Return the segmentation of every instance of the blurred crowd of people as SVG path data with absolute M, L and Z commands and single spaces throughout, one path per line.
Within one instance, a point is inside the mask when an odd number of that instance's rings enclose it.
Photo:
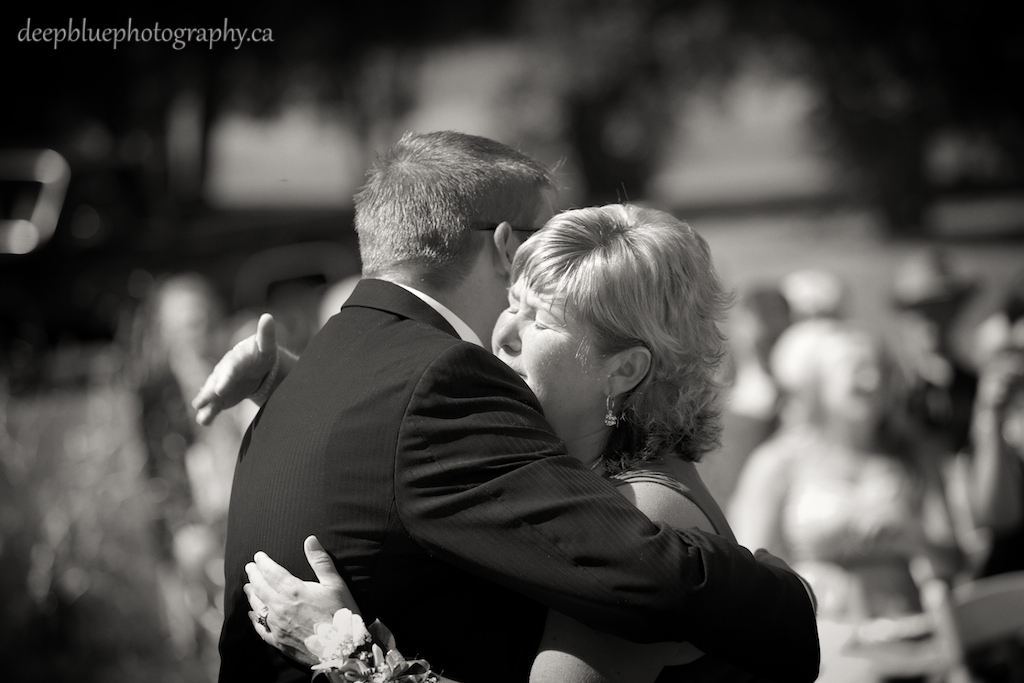
M 959 276 L 943 252 L 931 249 L 911 257 L 895 274 L 890 305 L 896 325 L 881 331 L 848 316 L 846 283 L 832 273 L 815 270 L 795 272 L 774 283 L 741 292 L 730 326 L 731 351 L 722 449 L 700 464 L 706 483 L 725 508 L 741 545 L 765 548 L 789 561 L 814 587 L 821 618 L 846 622 L 899 618 L 905 637 L 914 637 L 930 629 L 919 592 L 924 581 L 934 577 L 955 584 L 977 578 L 1024 569 L 1024 271 L 1003 294 L 1001 307 L 974 331 L 969 361 L 954 350 L 953 325 L 981 284 Z M 1007 671 L 1024 663 L 1019 646 L 1001 651 L 999 662 L 977 663 L 984 680 L 1006 680 Z
M 700 463 L 701 475 L 727 513 L 741 545 L 766 548 L 789 562 L 814 586 L 821 618 L 851 622 L 900 617 L 907 637 L 930 629 L 920 597 L 921 582 L 933 576 L 954 583 L 1024 568 L 1024 271 L 1003 295 L 1001 308 L 977 328 L 968 363 L 951 344 L 953 325 L 980 284 L 958 277 L 943 253 L 931 250 L 911 258 L 896 274 L 892 289 L 893 329 L 881 331 L 848 315 L 848 286 L 829 271 L 803 270 L 741 293 L 730 320 L 722 448 Z M 197 426 L 189 402 L 224 351 L 253 331 L 256 315 L 229 317 L 212 284 L 197 274 L 181 274 L 157 282 L 136 315 L 133 333 L 134 385 L 140 400 L 149 482 L 161 504 L 152 530 L 160 560 L 159 577 L 168 629 L 181 655 L 216 661 L 216 643 L 223 615 L 223 550 L 228 500 L 237 447 L 256 408 L 247 402 L 207 427 Z M 320 320 L 311 320 L 310 334 L 338 310 L 357 279 L 353 276 L 321 292 Z

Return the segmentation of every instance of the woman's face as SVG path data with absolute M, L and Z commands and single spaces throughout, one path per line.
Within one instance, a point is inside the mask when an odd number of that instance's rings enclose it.
M 853 336 L 839 338 L 823 353 L 821 368 L 822 403 L 830 414 L 843 416 L 852 420 L 876 419 L 880 417 L 883 395 L 883 381 L 880 356 L 876 348 L 868 338 Z
M 566 318 L 562 302 L 534 293 L 517 280 L 509 289 L 509 306 L 500 316 L 496 324 L 492 341 L 493 352 L 523 378 L 538 398 L 549 422 L 559 437 L 567 443 L 604 429 L 606 374 L 601 363 L 595 361 L 585 349 L 585 331 L 582 325 Z

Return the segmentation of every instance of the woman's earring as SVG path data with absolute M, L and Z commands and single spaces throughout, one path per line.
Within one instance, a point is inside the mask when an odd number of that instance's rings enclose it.
M 609 427 L 617 426 L 618 422 L 618 418 L 613 411 L 613 398 L 609 395 L 606 399 L 606 413 L 604 417 L 604 424 Z

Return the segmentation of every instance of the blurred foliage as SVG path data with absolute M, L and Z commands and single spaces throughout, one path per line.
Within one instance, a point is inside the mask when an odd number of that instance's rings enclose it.
M 96 385 L 87 390 L 66 390 L 17 401 L 11 400 L 0 375 L 0 678 L 11 681 L 108 681 L 112 683 L 145 680 L 173 683 L 208 679 L 200 662 L 179 659 L 168 639 L 158 595 L 148 526 L 158 502 L 141 477 L 142 457 L 137 424 L 138 406 L 115 375 L 107 385 Z
M 750 28 L 793 41 L 802 53 L 797 65 L 815 81 L 824 95 L 820 122 L 838 143 L 837 149 L 860 173 L 860 197 L 883 206 L 894 231 L 912 231 L 921 228 L 921 212 L 937 190 L 951 191 L 1024 186 L 1024 89 L 1013 85 L 1024 68 L 1024 26 L 1008 4 L 993 2 L 887 2 L 875 1 L 820 3 L 793 0 L 789 2 L 762 2 Z M 929 172 L 929 155 L 937 144 L 959 140 L 959 157 L 950 173 L 940 178 Z
M 342 105 L 357 125 L 368 154 L 396 135 L 390 126 L 414 105 L 414 65 L 427 47 L 480 37 L 522 39 L 551 57 L 564 76 L 552 82 L 564 110 L 566 140 L 586 177 L 586 203 L 639 197 L 661 158 L 679 100 L 699 84 L 721 83 L 753 55 L 815 84 L 821 97 L 816 123 L 834 144 L 833 153 L 852 169 L 851 198 L 883 207 L 895 233 L 920 230 L 921 212 L 935 192 L 1024 186 L 1024 89 L 1014 85 L 1024 66 L 1024 25 L 1015 18 L 1012 3 L 908 0 L 744 0 L 508 0 L 481 4 L 469 0 L 442 0 L 432 3 L 314 3 L 299 8 L 278 3 L 253 3 L 220 13 L 208 6 L 202 12 L 138 9 L 132 15 L 135 26 L 220 26 L 222 13 L 234 27 L 271 27 L 274 43 L 188 47 L 180 52 L 158 43 L 88 47 L 88 59 L 77 59 L 85 46 L 52 47 L 5 42 L 4 49 L 17 52 L 21 66 L 8 75 L 8 91 L 18 94 L 0 134 L 0 142 L 51 144 L 55 132 L 71 133 L 91 121 L 102 121 L 122 151 L 147 138 L 154 153 L 134 182 L 149 211 L 189 208 L 189 201 L 168 202 L 161 176 L 166 114 L 177 94 L 190 89 L 202 93 L 207 124 L 227 107 L 267 113 L 289 98 L 312 97 Z M 31 13 L 34 26 L 64 25 L 67 14 L 6 10 L 5 26 L 13 33 Z M 126 15 L 89 12 L 90 26 L 123 26 Z M 951 170 L 930 173 L 935 149 L 953 158 Z
M 660 0 L 527 0 L 522 31 L 561 49 L 561 60 L 572 73 L 566 99 L 573 113 L 573 139 L 584 161 L 592 201 L 612 201 L 623 184 L 635 193 L 655 166 L 671 109 L 697 85 L 722 84 L 752 57 L 770 62 L 773 68 L 810 81 L 821 97 L 814 123 L 850 171 L 849 198 L 882 208 L 894 234 L 916 233 L 922 229 L 922 212 L 938 192 L 1024 188 L 1024 89 L 1014 85 L 1024 70 L 1024 27 L 1010 4 L 991 2 L 844 0 L 711 0 L 687 2 Z

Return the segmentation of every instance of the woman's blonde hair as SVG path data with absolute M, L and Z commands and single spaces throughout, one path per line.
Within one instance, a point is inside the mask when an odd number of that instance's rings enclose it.
M 731 300 L 715 273 L 706 241 L 685 223 L 664 212 L 630 205 L 617 204 L 567 211 L 552 218 L 545 227 L 520 248 L 513 262 L 512 276 L 537 293 L 564 297 L 566 315 L 583 324 L 588 333 L 585 345 L 597 356 L 608 356 L 640 344 L 651 351 L 651 367 L 643 381 L 626 397 L 618 427 L 614 430 L 605 454 L 605 468 L 614 472 L 664 453 L 674 453 L 693 462 L 718 446 L 721 431 L 717 371 L 725 352 L 724 337 L 719 325 Z
M 893 453 L 906 450 L 908 419 L 906 408 L 909 391 L 909 379 L 901 368 L 889 345 L 881 335 L 856 322 L 833 319 L 813 319 L 795 323 L 780 336 L 771 353 L 770 368 L 784 395 L 784 423 L 820 427 L 829 417 L 827 407 L 822 399 L 825 383 L 835 368 L 830 361 L 830 352 L 849 344 L 870 348 L 875 357 L 880 377 L 878 420 L 875 437 L 877 449 Z

